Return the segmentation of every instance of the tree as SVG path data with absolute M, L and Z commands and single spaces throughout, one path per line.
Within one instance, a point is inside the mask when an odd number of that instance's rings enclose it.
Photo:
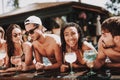
M 107 9 L 113 12 L 114 15 L 120 15 L 120 0 L 111 0 L 107 2 L 106 1 L 106 5 L 105 3 Z
M 9 0 L 8 3 L 9 6 L 13 6 L 15 9 L 18 8 L 19 8 L 19 0 Z

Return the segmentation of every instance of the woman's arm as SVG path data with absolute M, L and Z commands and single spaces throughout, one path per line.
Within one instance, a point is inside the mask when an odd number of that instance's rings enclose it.
M 23 69 L 21 70 L 25 71 L 35 69 L 35 66 L 33 62 L 33 51 L 32 44 L 29 42 L 24 42 L 23 45 L 23 51 L 25 55 L 25 63 L 24 61 L 22 65 Z

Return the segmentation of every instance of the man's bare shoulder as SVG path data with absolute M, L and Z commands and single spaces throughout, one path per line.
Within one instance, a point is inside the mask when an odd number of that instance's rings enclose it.
M 32 42 L 32 46 L 34 47 L 38 44 L 38 40 Z
M 55 45 L 58 46 L 59 45 L 60 46 L 61 45 L 60 38 L 60 37 L 54 34 L 45 34 L 46 38 L 45 42 L 42 44 L 40 45 L 47 44 L 51 45 L 55 47 Z M 38 40 L 32 42 L 33 47 L 37 47 L 38 45 L 39 44 L 40 44 Z
M 32 43 L 28 41 L 24 42 L 23 41 L 23 46 L 30 46 L 31 48 L 32 44 Z
M 47 40 L 51 42 L 51 44 L 55 44 L 53 43 L 58 44 L 60 45 L 61 44 L 60 37 L 60 36 L 53 34 L 44 34 L 49 38 Z

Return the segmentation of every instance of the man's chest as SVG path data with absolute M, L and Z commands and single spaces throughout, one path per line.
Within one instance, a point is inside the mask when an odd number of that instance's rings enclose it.
M 50 56 L 54 53 L 54 49 L 52 48 L 55 46 L 48 44 L 43 44 L 45 45 L 38 44 L 37 49 L 40 54 L 44 56 Z

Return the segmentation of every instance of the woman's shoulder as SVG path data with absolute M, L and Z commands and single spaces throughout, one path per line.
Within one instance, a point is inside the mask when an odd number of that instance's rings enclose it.
M 7 46 L 6 40 L 3 40 L 2 38 L 1 43 L 3 46 Z
M 6 40 L 2 39 L 1 38 L 1 43 L 4 44 L 6 44 Z

